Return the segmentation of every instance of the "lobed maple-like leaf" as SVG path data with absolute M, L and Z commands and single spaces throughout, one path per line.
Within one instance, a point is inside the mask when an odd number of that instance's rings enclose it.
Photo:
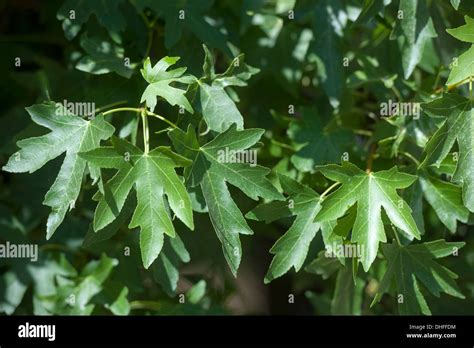
M 66 212 L 73 208 L 78 197 L 87 163 L 83 158 L 79 157 L 78 153 L 95 149 L 100 145 L 100 141 L 110 138 L 114 131 L 114 127 L 105 121 L 102 113 L 89 120 L 84 119 L 69 112 L 62 104 L 50 102 L 50 103 L 39 104 L 26 108 L 32 119 L 36 123 L 51 130 L 47 135 L 21 140 L 17 143 L 21 150 L 12 155 L 3 170 L 16 173 L 34 172 L 65 152 L 65 156 L 62 166 L 54 183 L 46 194 L 43 203 L 51 208 L 47 223 L 47 239 L 51 237 L 64 219 Z M 93 166 L 89 164 L 89 170 L 93 176 L 96 172 Z
M 288 136 L 296 143 L 298 151 L 291 156 L 291 161 L 299 171 L 310 171 L 314 170 L 316 166 L 339 161 L 345 145 L 349 144 L 352 138 L 350 133 L 346 130 L 342 129 L 331 130 L 327 129 L 328 124 L 324 124 L 313 108 L 306 108 L 302 110 L 302 122 L 292 122 L 288 130 Z
M 462 199 L 461 188 L 453 184 L 441 180 L 431 175 L 425 171 L 420 171 L 419 179 L 423 192 L 425 198 L 432 207 L 443 224 L 453 233 L 455 233 L 457 226 L 457 220 L 465 223 L 468 221 L 469 211 L 463 204 Z
M 447 29 L 446 30 L 448 33 L 457 39 L 461 41 L 472 43 L 474 43 L 474 19 L 468 16 L 464 16 L 466 24 L 457 28 Z
M 319 230 L 322 230 L 323 238 L 326 245 L 333 245 L 333 243 L 342 244 L 342 238 L 332 232 L 335 224 L 329 223 L 320 223 L 314 221 L 316 216 L 321 209 L 320 198 L 318 194 L 310 188 L 282 174 L 277 174 L 283 190 L 289 196 L 286 202 L 277 201 L 261 204 L 245 215 L 248 218 L 261 221 L 264 220 L 268 223 L 272 221 L 290 216 L 295 215 L 296 217 L 289 229 L 276 242 L 269 251 L 275 255 L 271 263 L 264 280 L 266 284 L 285 274 L 293 267 L 297 273 L 302 267 L 307 256 L 310 244 Z
M 162 287 L 169 296 L 173 296 L 177 288 L 177 284 L 179 279 L 179 266 L 182 262 L 186 263 L 190 261 L 190 256 L 183 242 L 177 233 L 174 238 L 166 239 L 164 245 L 163 249 L 159 256 L 158 260 L 152 266 L 154 276 L 156 280 Z
M 166 147 L 157 147 L 147 154 L 129 142 L 113 137 L 114 147 L 103 147 L 81 154 L 83 158 L 99 167 L 117 169 L 117 173 L 104 185 L 104 192 L 97 206 L 94 217 L 94 230 L 98 231 L 113 222 L 120 213 L 132 187 L 136 189 L 137 199 L 137 204 L 128 228 L 140 227 L 140 248 L 144 267 L 148 268 L 159 255 L 164 243 L 164 234 L 175 238 L 175 230 L 168 209 L 168 205 L 180 220 L 192 230 L 194 226 L 190 198 L 183 183 L 175 171 L 175 167 L 190 165 L 188 160 L 172 152 Z
M 87 54 L 81 58 L 76 64 L 76 69 L 97 75 L 109 73 L 113 71 L 123 77 L 130 78 L 133 73 L 133 68 L 127 64 L 124 55 L 124 49 L 110 40 L 99 37 L 88 37 L 87 35 L 83 35 L 80 42 L 81 46 Z
M 238 188 L 249 197 L 255 200 L 260 197 L 272 200 L 281 200 L 282 196 L 265 176 L 270 172 L 267 168 L 255 164 L 238 162 L 226 159 L 225 153 L 236 152 L 246 150 L 257 142 L 263 134 L 263 129 L 248 129 L 239 131 L 234 124 L 226 131 L 218 135 L 205 145 L 200 146 L 193 130 L 190 126 L 186 133 L 179 129 L 172 130 L 169 134 L 177 151 L 193 160 L 193 165 L 185 169 L 185 176 L 188 183 L 191 187 L 200 186 L 203 195 L 208 208 L 209 215 L 217 235 L 222 245 L 224 256 L 233 274 L 236 275 L 241 259 L 242 252 L 239 234 L 253 234 L 240 210 L 233 200 L 227 187 L 227 182 Z
M 136 5 L 141 11 L 145 8 L 149 8 L 153 10 L 161 17 L 165 20 L 164 41 L 165 46 L 169 48 L 177 44 L 183 36 L 183 31 L 185 30 L 196 36 L 202 42 L 207 43 L 210 47 L 218 48 L 223 52 L 229 56 L 231 55 L 226 36 L 216 27 L 205 20 L 205 14 L 212 6 L 213 0 L 202 0 L 198 1 L 192 0 L 170 1 L 164 0 L 136 0 Z
M 382 250 L 387 260 L 388 265 L 387 270 L 377 290 L 377 294 L 372 303 L 372 305 L 380 300 L 383 294 L 389 291 L 390 284 L 394 281 L 396 286 L 396 295 L 400 314 L 405 315 L 418 315 L 421 313 L 430 316 L 431 312 L 419 286 L 421 283 L 427 288 L 430 293 L 437 297 L 443 292 L 455 297 L 464 298 L 456 284 L 455 280 L 458 276 L 453 272 L 437 263 L 434 259 L 442 258 L 451 255 L 457 255 L 459 249 L 466 244 L 463 242 L 455 242 L 449 243 L 443 240 L 437 240 L 429 242 L 404 246 L 396 243 L 388 244 L 382 246 Z
M 363 301 L 363 291 L 365 287 L 365 281 L 354 274 L 353 263 L 341 264 L 335 257 L 327 257 L 325 251 L 321 251 L 315 259 L 304 268 L 307 272 L 319 275 L 325 280 L 337 273 L 334 294 L 331 303 L 331 314 L 336 315 L 360 315 Z
M 422 168 L 433 163 L 435 167 L 440 167 L 442 162 L 448 155 L 456 142 L 458 146 L 458 154 L 456 154 L 457 165 L 453 176 L 452 181 L 462 186 L 464 204 L 470 211 L 474 211 L 474 112 L 472 101 L 456 94 L 446 94 L 441 98 L 422 105 L 424 112 L 433 117 L 443 118 L 441 126 L 430 139 L 427 144 L 425 151 L 426 155 L 421 165 Z
M 184 107 L 188 112 L 192 113 L 194 112 L 192 107 L 185 95 L 186 91 L 182 89 L 170 86 L 171 83 L 176 83 L 189 84 L 195 81 L 195 77 L 188 75 L 182 75 L 187 71 L 185 67 L 175 69 L 167 71 L 168 68 L 176 63 L 181 58 L 177 57 L 170 57 L 166 56 L 161 59 L 152 67 L 150 59 L 148 58 L 144 61 L 144 65 L 141 71 L 143 78 L 149 83 L 142 95 L 141 102 L 146 102 L 147 107 L 152 111 L 154 111 L 157 101 L 156 102 L 157 97 L 163 97 L 171 106 L 178 105 Z
M 368 23 L 373 20 L 376 15 L 383 12 L 385 6 L 383 2 L 382 1 L 374 0 L 364 0 L 362 9 L 355 22 L 355 24 L 364 24 Z
M 314 12 L 312 24 L 314 36 L 314 40 L 310 47 L 310 52 L 316 56 L 317 70 L 318 77 L 324 90 L 327 95 L 332 106 L 337 108 L 340 103 L 345 85 L 345 73 L 343 63 L 342 32 L 343 29 L 341 23 L 336 17 L 338 12 L 343 10 L 343 3 L 338 0 L 320 0 L 312 8 Z
M 473 63 L 474 55 L 474 44 L 469 49 L 458 57 L 456 61 L 452 64 L 452 68 L 447 81 L 446 84 L 448 87 L 455 86 L 464 82 L 474 77 L 474 67 Z
M 395 27 L 390 37 L 392 39 L 401 38 L 400 45 L 403 70 L 405 79 L 409 78 L 413 72 L 417 64 L 421 61 L 424 48 L 427 42 L 433 38 L 437 37 L 433 22 L 429 14 L 429 8 L 424 0 L 400 0 L 399 11 L 399 16 Z
M 296 214 L 296 219 L 286 233 L 280 237 L 270 250 L 274 256 L 264 280 L 266 284 L 286 273 L 293 267 L 297 272 L 301 268 L 306 258 L 310 244 L 321 227 L 319 223 L 314 223 L 314 218 L 321 208 L 318 194 L 308 187 L 301 184 L 283 175 L 279 175 L 280 182 L 285 193 L 291 192 L 290 201 L 285 202 L 289 206 L 290 216 Z M 262 219 L 261 213 L 258 218 L 252 211 L 245 216 L 255 219 Z M 256 208 L 257 213 L 264 205 Z M 286 214 L 278 218 L 288 216 Z M 270 205 L 273 203 L 268 203 L 265 205 Z
M 333 164 L 320 167 L 319 169 L 323 175 L 332 180 L 343 184 L 340 188 L 323 200 L 321 210 L 316 217 L 317 222 L 333 221 L 343 216 L 353 206 L 357 203 L 357 212 L 352 231 L 351 240 L 361 246 L 362 251 L 361 262 L 365 271 L 369 269 L 376 257 L 380 242 L 387 242 L 381 215 L 383 209 L 392 223 L 405 233 L 407 237 L 420 239 L 420 233 L 411 214 L 412 210 L 409 206 L 397 193 L 397 189 L 407 188 L 416 180 L 415 176 L 399 172 L 395 166 L 389 170 L 368 173 L 348 162 L 343 162 L 342 166 Z
M 72 40 L 79 32 L 83 24 L 87 22 L 90 17 L 93 13 L 100 23 L 110 32 L 122 31 L 125 27 L 126 24 L 125 19 L 120 9 L 121 4 L 124 3 L 124 0 L 103 0 L 99 1 L 93 0 L 66 0 L 58 11 L 57 18 L 62 21 L 62 25 L 65 35 L 68 40 Z
M 205 58 L 203 68 L 204 75 L 199 81 L 199 93 L 201 106 L 203 117 L 206 123 L 211 130 L 219 132 L 223 132 L 235 123 L 238 129 L 243 129 L 243 118 L 234 101 L 229 94 L 230 86 L 246 86 L 251 76 L 259 72 L 259 69 L 250 66 L 244 63 L 244 54 L 239 55 L 232 60 L 226 71 L 220 74 L 215 74 L 214 67 L 214 62 L 215 58 L 207 47 L 203 45 L 205 53 Z
M 474 74 L 473 57 L 474 59 L 474 44 L 468 50 L 455 59 L 451 65 L 450 64 L 451 70 L 446 85 L 449 86 L 454 86 L 473 78 Z M 474 27 L 474 20 L 468 16 L 465 16 L 465 20 L 466 24 L 460 27 L 445 30 L 451 35 L 457 39 L 465 42 L 474 43 L 474 35 L 473 31 Z

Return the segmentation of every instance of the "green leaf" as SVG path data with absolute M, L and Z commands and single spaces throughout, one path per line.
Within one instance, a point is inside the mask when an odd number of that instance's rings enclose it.
M 0 313 L 4 313 L 7 315 L 13 314 L 22 301 L 27 290 L 29 285 L 30 281 L 27 277 L 16 270 L 10 270 L 3 273 L 0 277 Z
M 120 213 L 130 190 L 134 185 L 137 195 L 137 205 L 128 228 L 140 227 L 140 248 L 144 267 L 148 268 L 158 256 L 163 246 L 164 234 L 175 238 L 175 232 L 167 206 L 168 203 L 170 208 L 183 223 L 191 229 L 194 229 L 190 198 L 181 180 L 173 168 L 188 165 L 189 161 L 173 153 L 167 147 L 159 147 L 146 154 L 132 144 L 118 138 L 113 138 L 114 147 L 102 147 L 80 155 L 87 160 L 100 168 L 113 168 L 118 170 L 114 177 L 109 180 L 104 186 L 104 193 L 97 206 L 94 217 L 94 228 L 97 232 L 112 222 Z
M 344 147 L 348 145 L 352 138 L 350 132 L 342 129 L 331 130 L 327 129 L 328 124 L 324 125 L 319 117 L 312 108 L 305 108 L 302 112 L 302 122 L 292 122 L 288 130 L 288 135 L 295 143 L 298 147 L 298 151 L 291 157 L 291 161 L 299 171 L 313 171 L 316 166 L 339 161 L 344 152 Z
M 390 220 L 394 225 L 406 233 L 407 237 L 420 239 L 420 233 L 412 216 L 410 207 L 397 193 L 397 189 L 407 188 L 415 181 L 416 177 L 411 175 L 399 172 L 396 167 L 388 170 L 366 173 L 351 163 L 343 162 L 342 166 L 336 165 L 327 165 L 319 168 L 322 174 L 331 180 L 342 183 L 342 187 L 324 199 L 320 213 L 316 217 L 317 222 L 333 221 L 343 216 L 348 209 L 357 203 L 357 215 L 353 227 L 351 240 L 361 246 L 362 250 L 361 262 L 366 272 L 377 256 L 378 247 L 380 242 L 387 242 L 381 215 L 382 207 Z
M 107 240 L 111 238 L 125 225 L 132 215 L 136 205 L 136 198 L 132 196 L 128 196 L 126 201 L 118 216 L 109 224 L 103 228 L 97 231 L 94 230 L 93 224 L 90 224 L 89 228 L 84 238 L 83 247 L 88 247 L 93 245 Z
M 400 0 L 399 10 L 396 25 L 390 37 L 391 39 L 400 38 L 399 42 L 400 44 L 402 63 L 405 79 L 409 78 L 417 65 L 421 60 L 424 47 L 429 40 L 438 36 L 437 35 L 432 20 L 429 14 L 429 10 L 425 0 Z
M 447 32 L 458 40 L 466 42 L 474 43 L 474 19 L 469 17 L 470 16 L 464 16 L 466 24 L 457 28 L 450 29 L 446 29 Z
M 380 13 L 383 12 L 385 6 L 384 1 L 380 0 L 364 0 L 362 10 L 358 16 L 354 24 L 366 24 L 372 21 L 375 16 Z
M 279 219 L 292 216 L 293 214 L 290 208 L 288 207 L 289 203 L 285 201 L 272 201 L 270 202 L 261 204 L 256 207 L 247 213 L 245 217 L 252 220 L 261 221 L 265 221 L 267 224 L 275 221 Z
M 62 222 L 67 211 L 73 208 L 78 197 L 87 163 L 84 159 L 79 157 L 78 153 L 95 149 L 100 145 L 100 141 L 107 139 L 113 134 L 115 128 L 105 121 L 101 113 L 91 120 L 85 120 L 69 112 L 62 104 L 50 102 L 51 103 L 39 104 L 26 108 L 32 119 L 36 123 L 51 130 L 47 135 L 21 140 L 17 143 L 21 150 L 12 155 L 3 170 L 15 173 L 34 172 L 65 152 L 65 156 L 62 166 L 54 183 L 46 194 L 43 204 L 49 206 L 52 210 L 48 218 L 47 227 L 47 239 L 51 237 Z
M 110 32 L 123 31 L 126 23 L 123 15 L 119 8 L 124 1 L 125 0 L 103 0 L 99 1 L 91 0 L 65 0 L 57 14 L 57 19 L 62 21 L 62 25 L 65 35 L 68 40 L 72 40 L 78 33 L 85 22 L 86 22 L 93 13 L 100 23 Z
M 141 102 L 145 102 L 150 111 L 154 111 L 157 97 L 163 97 L 171 106 L 178 105 L 184 107 L 188 112 L 192 113 L 194 112 L 192 107 L 185 95 L 186 91 L 182 89 L 170 86 L 171 83 L 189 84 L 195 81 L 194 77 L 190 75 L 183 75 L 187 68 L 179 68 L 167 71 L 168 68 L 176 63 L 179 59 L 179 57 L 170 57 L 166 56 L 158 61 L 152 68 L 150 58 L 145 59 L 143 70 L 141 69 L 142 77 L 149 83 L 142 95 Z
M 321 207 L 319 203 L 319 195 L 308 187 L 301 184 L 283 175 L 279 175 L 280 182 L 284 191 L 287 192 L 291 190 L 291 186 L 297 186 L 297 192 L 291 196 L 287 203 L 290 209 L 296 217 L 293 223 L 286 233 L 280 237 L 270 250 L 271 253 L 275 255 L 268 270 L 264 280 L 266 284 L 285 274 L 293 267 L 296 272 L 301 268 L 306 258 L 310 244 L 321 227 L 319 223 L 315 223 L 314 220 Z
M 371 305 L 381 300 L 382 294 L 388 292 L 391 282 L 394 281 L 396 286 L 396 294 L 399 311 L 401 315 L 418 315 L 421 313 L 427 315 L 432 314 L 420 289 L 419 285 L 422 284 L 427 288 L 430 293 L 437 297 L 443 292 L 452 296 L 460 298 L 464 298 L 456 284 L 455 280 L 458 276 L 453 272 L 437 263 L 433 260 L 451 255 L 457 255 L 458 250 L 466 244 L 463 242 L 457 242 L 449 243 L 443 240 L 438 240 L 430 242 L 405 246 L 400 246 L 395 243 L 383 245 L 382 249 L 388 263 L 387 271 L 378 288 L 376 296 Z
M 443 224 L 453 233 L 455 233 L 457 226 L 457 220 L 466 223 L 469 216 L 469 211 L 463 205 L 461 192 L 461 188 L 452 184 L 438 179 L 425 172 L 419 176 L 419 178 L 425 198 L 430 204 Z
M 463 200 L 464 204 L 470 211 L 474 211 L 474 115 L 472 101 L 456 94 L 446 94 L 442 97 L 422 106 L 424 112 L 433 117 L 440 117 L 444 119 L 440 127 L 430 139 L 426 146 L 426 156 L 421 165 L 423 167 L 430 164 L 440 167 L 441 163 L 448 155 L 455 142 L 457 142 L 459 153 L 456 153 L 457 166 L 453 176 L 452 181 L 462 186 L 463 192 Z
M 234 86 L 242 87 L 247 86 L 247 81 L 255 74 L 259 73 L 260 69 L 251 66 L 245 63 L 245 54 L 242 53 L 233 59 L 225 71 L 219 74 L 215 74 L 214 67 L 215 61 L 215 57 L 207 47 L 203 45 L 205 53 L 205 59 L 203 69 L 204 76 L 206 80 L 211 80 L 214 85 L 217 85 L 223 88 Z M 211 68 L 208 66 L 212 64 Z
M 177 44 L 183 36 L 183 29 L 194 35 L 202 42 L 212 47 L 219 49 L 229 56 L 231 56 L 231 52 L 228 45 L 226 36 L 217 28 L 209 23 L 205 18 L 205 14 L 213 4 L 213 0 L 202 0 L 198 1 L 188 0 L 184 0 L 177 2 L 172 2 L 165 0 L 137 0 L 136 3 L 138 8 L 142 10 L 147 7 L 155 11 L 159 16 L 165 20 L 165 38 L 164 42 L 166 47 L 169 48 Z
M 345 266 L 340 268 L 338 272 L 333 298 L 331 302 L 331 315 L 361 315 L 362 303 L 365 285 L 362 279 L 358 278 L 356 282 L 353 281 L 353 272 L 351 263 L 349 263 Z
M 222 132 L 229 128 L 232 124 L 236 124 L 239 130 L 243 129 L 243 118 L 232 99 L 231 99 L 223 88 L 219 86 L 213 86 L 204 83 L 200 83 L 200 100 L 202 108 L 202 113 L 208 127 L 213 131 Z
M 118 263 L 116 259 L 109 258 L 103 254 L 100 260 L 89 262 L 82 271 L 79 278 L 79 282 L 74 285 L 66 285 L 58 289 L 58 295 L 59 299 L 56 303 L 56 307 L 53 312 L 56 314 L 79 315 L 86 315 L 91 313 L 94 307 L 91 303 L 92 298 L 102 291 L 102 286 Z M 72 297 L 73 295 L 74 301 L 71 305 L 67 299 Z
M 80 45 L 85 50 L 86 55 L 79 60 L 76 65 L 76 69 L 93 74 L 99 75 L 114 72 L 123 77 L 130 78 L 133 73 L 133 68 L 127 62 L 124 56 L 124 49 L 111 41 L 110 40 L 97 37 L 90 38 L 86 35 L 82 35 Z
M 243 129 L 243 117 L 228 93 L 229 89 L 225 89 L 231 86 L 246 86 L 251 76 L 259 72 L 259 69 L 254 68 L 244 63 L 244 55 L 242 54 L 234 58 L 224 73 L 216 75 L 214 71 L 214 64 L 215 58 L 207 47 L 203 45 L 205 53 L 205 58 L 203 68 L 204 77 L 199 83 L 199 90 L 202 113 L 208 127 L 213 131 L 222 132 L 229 128 L 231 124 L 235 123 L 238 130 Z
M 425 226 L 423 210 L 423 190 L 420 183 L 420 180 L 419 180 L 403 191 L 403 196 L 407 202 L 412 210 L 412 214 L 418 228 L 422 235 L 425 233 Z
M 114 315 L 129 315 L 130 311 L 130 305 L 127 299 L 127 298 L 129 291 L 127 287 L 123 287 L 118 296 L 113 303 L 109 304 L 106 304 L 105 307 L 111 311 Z
M 157 261 L 153 266 L 153 273 L 156 280 L 162 287 L 165 292 L 170 296 L 174 296 L 179 278 L 179 266 L 181 262 L 186 263 L 190 261 L 190 256 L 178 234 L 174 238 L 168 239 L 166 240 L 162 251 Z
M 459 13 L 469 15 L 470 17 L 474 17 L 474 4 L 469 0 L 452 0 L 450 1 L 452 5 Z
M 201 301 L 205 294 L 207 285 L 205 280 L 200 280 L 200 281 L 191 287 L 186 293 L 186 297 L 188 301 L 192 304 L 196 304 L 200 301 Z
M 301 269 L 308 253 L 309 247 L 317 232 L 321 229 L 323 233 L 323 240 L 326 246 L 331 248 L 335 245 L 342 243 L 342 238 L 337 235 L 336 229 L 337 223 L 335 222 L 324 223 L 314 222 L 316 216 L 321 208 L 319 195 L 313 190 L 282 174 L 278 174 L 279 181 L 283 189 L 289 196 L 286 202 L 272 202 L 261 204 L 248 213 L 245 217 L 257 220 L 264 220 L 268 223 L 279 218 L 284 218 L 293 215 L 297 216 L 286 233 L 278 239 L 269 252 L 275 255 L 263 282 L 268 283 L 286 273 L 292 268 L 297 272 Z M 277 210 L 271 210 L 275 208 L 275 203 L 278 203 Z M 280 216 L 275 215 L 280 212 Z
M 342 10 L 342 3 L 338 0 L 320 0 L 314 8 L 313 27 L 313 32 L 315 36 L 315 40 L 312 44 L 312 51 L 317 57 L 317 62 L 318 68 L 317 72 L 323 88 L 328 96 L 333 107 L 338 107 L 344 88 L 345 76 L 343 62 L 343 54 L 341 37 L 342 35 L 342 28 L 341 23 L 336 17 L 338 12 Z
M 100 259 L 91 261 L 84 267 L 79 275 L 65 259 L 63 255 L 61 257 L 61 264 L 55 263 L 56 268 L 54 272 L 46 267 L 36 270 L 37 274 L 34 300 L 35 314 L 48 315 L 91 315 L 96 306 L 95 297 L 100 294 L 106 289 L 104 284 L 109 278 L 113 269 L 118 265 L 118 260 L 107 257 L 104 253 Z M 45 272 L 51 272 L 50 288 L 45 291 L 38 291 L 38 285 L 44 282 L 46 276 Z M 70 271 L 63 267 L 72 268 Z
M 99 260 L 90 261 L 82 270 L 80 276 L 83 277 L 91 277 L 95 279 L 99 283 L 103 283 L 109 276 L 114 267 L 118 266 L 118 262 L 116 259 L 110 258 L 103 254 Z
M 446 83 L 447 87 L 452 86 L 462 83 L 462 82 L 471 78 L 474 76 L 474 66 L 473 62 L 474 58 L 474 44 L 466 52 L 459 56 L 455 62 L 451 64 L 452 68 Z
M 327 257 L 325 251 L 320 251 L 317 258 L 312 261 L 305 267 L 305 271 L 311 273 L 320 275 L 324 279 L 328 279 L 341 268 L 341 264 L 337 260 L 337 258 L 331 257 Z
M 185 172 L 186 181 L 192 187 L 200 185 L 208 208 L 211 221 L 218 237 L 221 242 L 224 255 L 233 274 L 236 275 L 241 259 L 242 252 L 239 234 L 249 235 L 253 233 L 243 216 L 240 210 L 233 200 L 227 187 L 227 182 L 238 188 L 249 197 L 255 200 L 259 197 L 274 200 L 282 199 L 281 195 L 266 177 L 270 170 L 256 164 L 256 162 L 247 163 L 238 156 L 247 156 L 247 159 L 256 158 L 256 150 L 248 149 L 258 141 L 264 132 L 260 129 L 249 129 L 238 131 L 233 124 L 229 129 L 203 146 L 199 146 L 195 134 L 190 126 L 186 134 L 179 129 L 172 130 L 169 134 L 176 149 L 181 153 L 193 160 L 193 165 L 187 168 Z

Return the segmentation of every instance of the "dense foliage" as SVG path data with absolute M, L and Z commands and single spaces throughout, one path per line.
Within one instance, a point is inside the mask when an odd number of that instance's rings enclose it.
M 2 103 L 0 150 L 0 241 L 5 249 L 23 244 L 40 246 L 36 260 L 3 254 L 0 260 L 0 314 L 230 314 L 234 313 L 339 314 L 458 314 L 474 312 L 474 109 L 472 93 L 474 50 L 474 6 L 471 0 L 181 0 L 67 0 L 60 1 L 7 1 L 0 4 L 4 16 L 1 21 Z

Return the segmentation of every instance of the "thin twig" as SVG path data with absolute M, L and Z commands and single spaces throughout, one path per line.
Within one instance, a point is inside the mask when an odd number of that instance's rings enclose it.
M 337 182 L 333 184 L 324 191 L 320 196 L 320 200 L 323 200 L 328 193 L 334 188 L 338 186 L 341 183 Z
M 375 154 L 376 149 L 377 147 L 376 143 L 372 143 L 367 159 L 366 171 L 367 173 L 371 173 L 372 169 L 373 161 Z

